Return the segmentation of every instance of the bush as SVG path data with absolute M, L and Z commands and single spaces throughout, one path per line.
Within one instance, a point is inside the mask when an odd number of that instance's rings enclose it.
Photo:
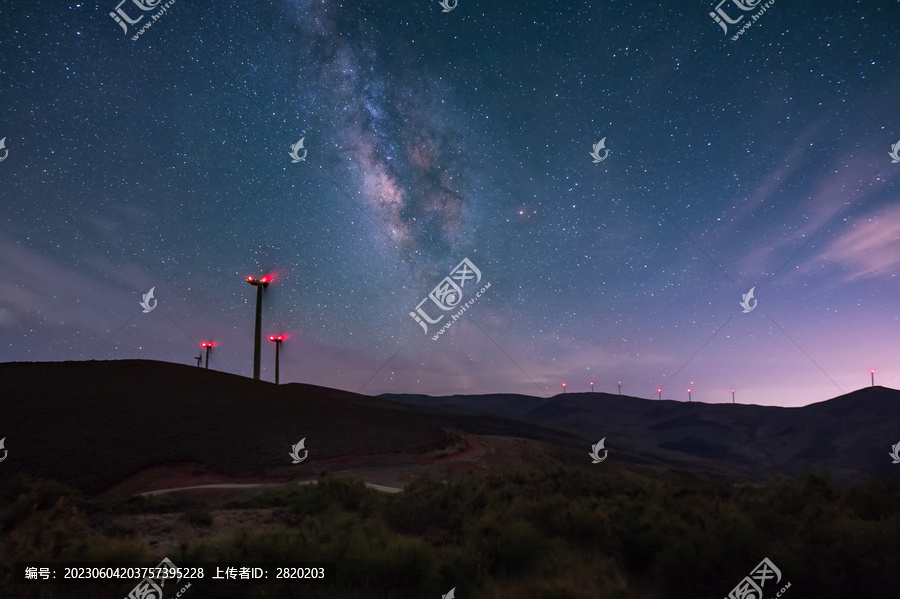
M 213 518 L 210 512 L 204 509 L 193 509 L 185 512 L 182 517 L 190 524 L 193 526 L 211 526 L 213 522 Z

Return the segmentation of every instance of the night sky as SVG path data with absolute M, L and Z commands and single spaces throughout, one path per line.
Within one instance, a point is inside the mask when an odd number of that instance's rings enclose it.
M 0 157 L 0 286 L 0 361 L 149 359 L 196 364 L 200 341 L 215 340 L 209 367 L 251 377 L 255 294 L 246 276 L 274 278 L 264 296 L 263 335 L 284 333 L 280 382 L 304 382 L 365 393 L 522 393 L 547 396 L 568 391 L 617 391 L 642 397 L 686 400 L 689 386 L 695 401 L 748 403 L 797 407 L 870 385 L 900 386 L 900 165 L 889 156 L 900 135 L 900 1 L 772 3 L 721 4 L 729 18 L 745 17 L 726 32 L 711 17 L 717 2 L 527 2 L 462 0 L 446 13 L 438 1 L 358 2 L 275 0 L 265 2 L 116 0 L 82 3 L 5 1 L 0 14 Z M 452 306 L 460 295 L 443 281 L 465 258 L 480 271 L 480 282 L 462 276 L 461 303 L 445 312 L 429 294 Z M 274 344 L 263 340 L 262 379 L 274 380 Z M 133 21 L 127 32 L 109 15 L 118 7 Z M 418 305 L 436 323 L 423 328 L 411 315 Z M 145 314 L 139 303 L 152 287 L 157 307 Z M 752 287 L 754 309 L 745 313 L 739 302 Z M 466 304 L 467 308 L 437 340 L 431 338 Z M 759 18 L 735 40 L 731 38 L 756 14 Z M 302 137 L 299 162 L 288 155 Z

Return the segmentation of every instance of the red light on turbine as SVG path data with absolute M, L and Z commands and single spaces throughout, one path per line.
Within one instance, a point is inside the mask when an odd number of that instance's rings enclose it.
M 659 388 L 657 389 L 658 393 L 661 393 L 662 389 L 661 391 L 661 388 Z
M 269 337 L 270 342 L 271 341 L 275 341 L 275 337 L 271 335 Z
M 562 386 L 565 387 L 566 385 L 566 383 L 562 383 Z
M 875 370 L 870 370 L 870 374 L 874 374 L 875 372 Z
M 693 390 L 691 389 L 687 389 L 688 392 L 691 392 Z

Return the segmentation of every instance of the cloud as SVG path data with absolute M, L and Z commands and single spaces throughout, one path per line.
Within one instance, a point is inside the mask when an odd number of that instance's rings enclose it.
M 107 336 L 110 330 L 122 324 L 122 316 L 114 314 L 116 307 L 133 304 L 140 299 L 138 291 L 124 289 L 122 285 L 101 280 L 114 281 L 121 277 L 121 271 L 109 262 L 101 266 L 100 275 L 80 271 L 72 266 L 45 255 L 6 235 L 0 234 L 0 272 L 5 273 L 0 282 L 0 329 L 18 330 L 24 337 L 21 347 L 37 342 L 32 335 L 32 331 L 39 330 L 44 341 L 64 342 L 68 339 L 98 339 Z M 153 284 L 148 284 L 145 291 Z
M 844 264 L 855 271 L 848 280 L 864 276 L 871 266 L 873 275 L 897 262 L 887 256 L 861 255 L 861 251 L 868 248 L 883 247 L 882 251 L 888 250 L 887 241 L 895 227 L 875 223 L 858 227 L 846 240 L 839 230 L 840 217 L 849 213 L 854 207 L 877 201 L 883 191 L 883 185 L 864 185 L 860 174 L 871 170 L 871 160 L 863 156 L 851 156 L 841 165 L 835 157 L 833 166 L 821 176 L 812 180 L 807 188 L 794 181 L 785 181 L 783 185 L 806 197 L 790 206 L 784 205 L 784 200 L 791 195 L 779 190 L 771 178 L 764 178 L 753 198 L 752 210 L 741 214 L 741 227 L 748 227 L 747 232 L 756 232 L 757 239 L 765 243 L 756 243 L 751 251 L 746 251 L 737 260 L 737 268 L 728 268 L 731 273 L 779 273 L 780 280 L 788 280 L 813 271 L 820 266 L 823 260 Z M 783 169 L 777 172 L 777 178 L 784 176 L 797 178 L 801 173 Z M 838 247 L 853 251 L 853 256 L 842 256 L 834 251 Z M 878 240 L 866 240 L 864 231 L 877 232 Z M 865 223 L 866 217 L 853 215 L 853 223 Z M 774 209 L 779 202 L 778 222 L 773 219 Z M 802 157 L 792 155 L 788 162 L 793 163 Z M 818 248 L 829 247 L 823 254 Z
M 892 206 L 877 212 L 870 213 L 868 217 L 857 218 L 848 233 L 833 241 L 820 257 L 823 260 L 843 266 L 847 271 L 842 281 L 854 281 L 860 279 L 896 275 L 900 269 L 900 206 Z

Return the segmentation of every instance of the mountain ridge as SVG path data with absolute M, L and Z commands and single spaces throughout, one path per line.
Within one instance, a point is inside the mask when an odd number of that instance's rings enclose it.
M 254 482 L 294 480 L 313 477 L 321 468 L 385 474 L 394 465 L 392 483 L 414 471 L 418 463 L 438 464 L 434 456 L 448 455 L 462 435 L 493 452 L 492 437 L 498 447 L 517 447 L 521 444 L 500 442 L 500 438 L 528 440 L 519 454 L 492 456 L 496 465 L 526 463 L 540 453 L 568 463 L 590 465 L 589 448 L 602 438 L 609 453 L 606 470 L 621 465 L 748 481 L 818 472 L 849 481 L 900 474 L 887 453 L 900 439 L 900 391 L 874 386 L 798 408 L 652 400 L 601 393 L 567 393 L 548 398 L 510 394 L 431 396 L 411 394 L 366 395 L 303 383 L 276 385 L 233 374 L 167 362 L 144 360 L 109 361 L 0 363 L 0 380 L 4 394 L 0 410 L 0 434 L 10 455 L 0 466 L 0 483 L 17 472 L 58 480 L 96 494 L 148 469 L 176 463 L 194 463 L 210 481 L 214 472 L 224 477 L 254 477 Z M 305 437 L 310 460 L 293 465 L 288 450 Z M 485 467 L 473 457 L 469 466 Z

